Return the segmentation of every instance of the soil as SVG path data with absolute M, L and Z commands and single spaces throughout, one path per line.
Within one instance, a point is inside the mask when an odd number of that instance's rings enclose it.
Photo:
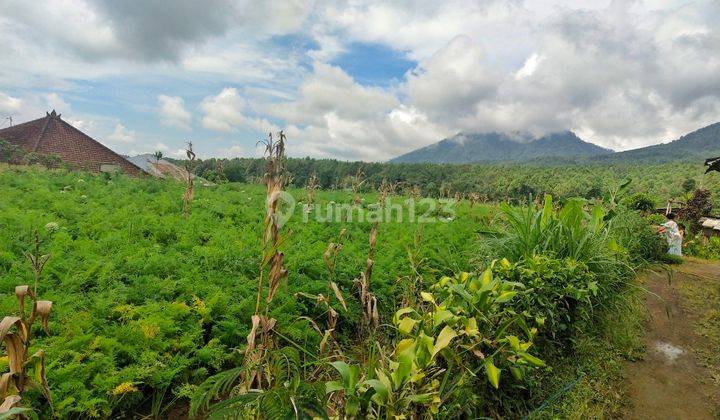
M 697 260 L 687 260 L 681 265 L 672 267 L 670 271 L 650 272 L 644 277 L 648 315 L 644 342 L 646 350 L 644 359 L 626 364 L 626 370 L 629 383 L 630 407 L 624 418 L 633 419 L 720 419 L 720 385 L 715 377 L 714 367 L 702 356 L 720 351 L 717 347 L 709 352 L 708 345 L 714 345 L 698 326 L 707 318 L 707 312 L 720 303 L 706 302 L 697 303 L 687 291 L 701 287 L 708 288 L 699 294 L 707 299 L 717 299 L 717 292 L 720 288 L 720 263 L 710 263 Z

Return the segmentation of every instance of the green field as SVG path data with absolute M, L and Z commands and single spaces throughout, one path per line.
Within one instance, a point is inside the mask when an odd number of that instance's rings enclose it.
M 366 267 L 372 221 L 317 221 L 312 209 L 304 222 L 306 190 L 292 189 L 288 191 L 298 203 L 282 230 L 288 280 L 281 285 L 268 314 L 277 320 L 275 350 L 294 362 L 292 372 L 266 385 L 264 393 L 249 402 L 239 398 L 233 412 L 251 416 L 288 408 L 289 401 L 306 401 L 306 407 L 327 407 L 329 416 L 348 412 L 353 403 L 348 392 L 325 395 L 326 382 L 339 378 L 329 362 L 342 360 L 358 368 L 359 380 L 372 381 L 379 369 L 393 369 L 393 349 L 405 334 L 394 313 L 402 307 L 414 307 L 411 337 L 436 336 L 444 326 L 455 329 L 475 312 L 481 337 L 459 334 L 446 349 L 441 347 L 424 369 L 415 359 L 411 371 L 425 373 L 398 389 L 392 403 L 373 397 L 365 414 L 383 417 L 393 412 L 434 413 L 441 417 L 462 415 L 500 417 L 524 416 L 544 403 L 544 412 L 566 413 L 581 407 L 589 413 L 611 409 L 592 404 L 592 393 L 612 382 L 611 371 L 598 368 L 592 387 L 583 381 L 561 401 L 547 398 L 578 376 L 577 366 L 607 352 L 610 364 L 636 343 L 613 339 L 631 326 L 627 324 L 608 336 L 606 313 L 632 307 L 634 269 L 659 258 L 663 247 L 643 217 L 613 202 L 568 201 L 562 209 L 548 201 L 544 210 L 461 203 L 451 208 L 421 200 L 415 211 L 432 219 L 427 223 L 406 219 L 379 223 L 370 290 L 377 296 L 380 326 L 370 334 L 362 325 L 362 310 L 354 281 Z M 187 412 L 191 400 L 217 402 L 241 392 L 237 387 L 208 395 L 208 377 L 240 367 L 255 305 L 262 246 L 265 186 L 231 183 L 197 189 L 188 219 L 182 216 L 183 184 L 153 180 L 94 176 L 78 172 L 4 169 L 0 170 L 0 309 L 6 315 L 17 311 L 13 287 L 34 282 L 25 254 L 32 247 L 32 234 L 37 228 L 43 241 L 41 251 L 51 255 L 38 286 L 38 295 L 54 302 L 48 335 L 35 326 L 33 348 L 43 348 L 47 356 L 47 374 L 56 413 L 62 418 L 163 416 Z M 332 352 L 319 353 L 321 338 L 307 318 L 324 327 L 327 308 L 295 293 L 328 295 L 328 272 L 322 255 L 342 230 L 346 230 L 333 277 L 346 301 L 347 311 L 332 301 L 339 314 Z M 457 301 L 460 288 L 471 287 L 495 258 L 508 258 L 487 271 L 498 282 L 490 306 Z M 352 191 L 318 191 L 315 198 L 317 211 L 354 200 Z M 423 327 L 426 317 L 438 317 L 442 307 L 453 313 L 451 321 Z M 485 357 L 492 357 L 500 371 L 499 390 L 493 382 Z M 360 207 L 371 213 L 378 193 L 363 193 Z M 37 394 L 33 406 L 46 416 L 50 409 Z M 472 355 L 466 341 L 478 339 L 473 348 L 486 352 L 482 359 Z M 431 292 L 442 305 L 433 307 L 419 291 Z M 517 337 L 531 349 L 511 350 Z M 393 196 L 391 202 L 403 206 L 408 197 Z M 449 283 L 443 276 L 453 277 L 468 272 Z M 366 392 L 371 381 L 356 391 Z

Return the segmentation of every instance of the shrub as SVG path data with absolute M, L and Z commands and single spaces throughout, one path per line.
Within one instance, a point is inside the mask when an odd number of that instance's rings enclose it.
M 591 305 L 591 299 L 597 295 L 598 291 L 597 277 L 588 268 L 584 263 L 568 258 L 558 259 L 542 255 L 537 255 L 524 258 L 516 263 L 497 268 L 497 276 L 507 281 L 522 284 L 526 290 L 517 298 L 514 306 L 518 313 L 527 313 L 533 322 L 537 323 L 541 332 L 544 332 L 551 337 L 569 335 L 579 314 L 577 310 L 581 305 Z
M 636 212 L 625 209 L 618 212 L 615 218 L 613 218 L 609 224 L 609 232 L 616 248 L 620 250 L 627 255 L 628 259 L 632 266 L 644 266 L 651 263 L 663 260 L 664 256 L 667 252 L 667 243 L 663 236 L 659 235 L 655 229 L 651 226 L 651 222 L 641 216 Z M 660 220 L 654 219 L 655 214 L 648 217 L 653 223 L 666 221 L 664 217 L 660 216 Z
M 656 204 L 654 200 L 650 198 L 647 194 L 641 193 L 638 193 L 626 198 L 623 203 L 630 209 L 642 212 L 649 212 L 655 210 Z
M 699 189 L 694 192 L 693 196 L 682 210 L 678 212 L 678 216 L 689 224 L 689 227 L 692 232 L 698 232 L 702 229 L 698 219 L 704 216 L 710 216 L 712 211 L 712 195 L 710 191 L 706 189 Z

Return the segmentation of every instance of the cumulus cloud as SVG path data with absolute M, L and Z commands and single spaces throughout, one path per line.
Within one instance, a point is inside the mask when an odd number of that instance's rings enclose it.
M 225 132 L 235 131 L 240 128 L 250 128 L 263 132 L 276 131 L 280 128 L 266 119 L 249 117 L 244 114 L 249 109 L 247 101 L 242 97 L 236 88 L 224 88 L 221 92 L 216 95 L 206 97 L 201 104 L 200 107 L 205 114 L 202 119 L 202 126 L 210 130 Z
M 406 82 L 404 89 L 409 99 L 412 104 L 427 112 L 434 118 L 441 120 L 453 119 L 459 122 L 476 113 L 478 104 L 485 100 L 494 96 L 501 80 L 499 76 L 482 64 L 484 56 L 482 49 L 475 44 L 467 37 L 459 35 L 428 59 L 421 62 L 418 67 L 407 75 Z
M 129 130 L 123 125 L 121 123 L 117 123 L 114 130 L 111 134 L 107 136 L 107 139 L 113 142 L 124 143 L 132 143 L 136 141 L 136 136 L 135 131 Z
M 19 96 L 13 96 L 0 91 L 0 118 L 4 119 L 11 117 L 15 124 L 43 117 L 46 113 L 54 109 L 59 113 L 68 113 L 72 110 L 71 105 L 64 100 L 57 92 L 45 93 L 30 93 Z
M 17 112 L 21 109 L 22 105 L 22 100 L 18 98 L 8 95 L 4 93 L 0 92 L 0 113 L 5 114 L 12 114 Z
M 415 108 L 403 106 L 396 96 L 381 89 L 360 85 L 338 67 L 316 63 L 312 74 L 305 79 L 299 89 L 300 96 L 295 100 L 273 105 L 267 111 L 289 123 L 286 132 L 291 141 L 290 153 L 297 155 L 308 155 L 356 160 L 382 160 L 393 156 L 401 151 L 418 144 L 426 144 L 440 138 L 448 132 L 430 121 L 427 117 Z
M 215 156 L 223 158 L 228 158 L 230 159 L 240 157 L 247 156 L 247 151 L 242 145 L 235 144 L 231 146 L 226 148 L 220 148 L 216 150 Z
M 156 109 L 160 115 L 159 125 L 188 128 L 193 120 L 182 98 L 204 97 L 199 106 L 201 128 L 215 132 L 222 143 L 212 147 L 230 150 L 240 136 L 255 138 L 259 133 L 287 126 L 291 154 L 375 160 L 385 159 L 461 131 L 530 131 L 534 133 L 571 129 L 587 140 L 620 150 L 669 140 L 720 119 L 720 4 L 715 0 L 647 0 L 641 1 L 553 0 L 430 0 L 382 2 L 366 0 L 338 1 L 323 0 L 271 2 L 212 0 L 201 5 L 189 0 L 179 0 L 169 7 L 161 0 L 144 1 L 141 7 L 132 2 L 69 0 L 63 2 L 3 0 L 0 30 L 7 56 L 0 72 L 0 113 L 38 117 L 51 107 L 70 108 L 61 98 L 91 94 L 82 81 L 91 80 L 147 87 L 146 77 L 172 78 L 187 90 L 168 97 L 166 84 L 148 95 L 157 104 L 132 103 L 133 109 Z M 366 80 L 340 59 L 358 46 L 378 46 L 415 63 L 411 70 L 378 87 L 357 82 Z M 118 129 L 114 118 L 104 133 Z
M 309 10 L 307 2 L 299 1 L 258 3 L 250 0 L 209 0 L 199 3 L 193 0 L 174 0 L 170 8 L 167 1 L 153 0 L 134 2 L 71 0 L 60 2 L 44 0 L 29 3 L 21 0 L 4 0 L 3 7 L 8 24 L 29 36 L 39 29 L 50 37 L 45 41 L 58 46 L 80 58 L 91 61 L 118 58 L 127 58 L 144 61 L 178 60 L 187 46 L 197 45 L 224 34 L 230 30 L 240 28 L 247 34 L 266 36 L 282 34 L 299 29 Z
M 166 126 L 175 127 L 187 130 L 189 130 L 192 117 L 189 111 L 185 110 L 184 101 L 181 97 L 175 96 L 159 95 L 157 99 L 159 104 L 159 111 L 161 119 L 161 123 Z

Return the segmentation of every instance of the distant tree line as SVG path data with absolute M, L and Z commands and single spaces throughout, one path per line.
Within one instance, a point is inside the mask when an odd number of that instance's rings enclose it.
M 419 188 L 422 195 L 435 197 L 474 194 L 486 201 L 506 201 L 523 202 L 549 193 L 560 199 L 571 197 L 599 198 L 606 194 L 625 180 L 632 179 L 628 193 L 645 193 L 653 204 L 664 207 L 668 200 L 685 201 L 695 188 L 709 189 L 713 194 L 720 189 L 720 174 L 703 174 L 702 162 L 642 163 L 593 164 L 581 163 L 549 164 L 545 162 L 503 164 L 453 164 L 352 162 L 329 159 L 291 158 L 286 161 L 290 176 L 290 187 L 304 188 L 314 174 L 320 189 L 351 189 L 353 180 L 360 169 L 363 173 L 365 180 L 362 187 L 364 191 L 377 190 L 383 182 L 397 184 L 397 190 L 401 192 Z M 264 175 L 264 160 L 252 158 L 214 159 L 198 161 L 196 174 L 212 181 L 221 181 L 255 183 Z

